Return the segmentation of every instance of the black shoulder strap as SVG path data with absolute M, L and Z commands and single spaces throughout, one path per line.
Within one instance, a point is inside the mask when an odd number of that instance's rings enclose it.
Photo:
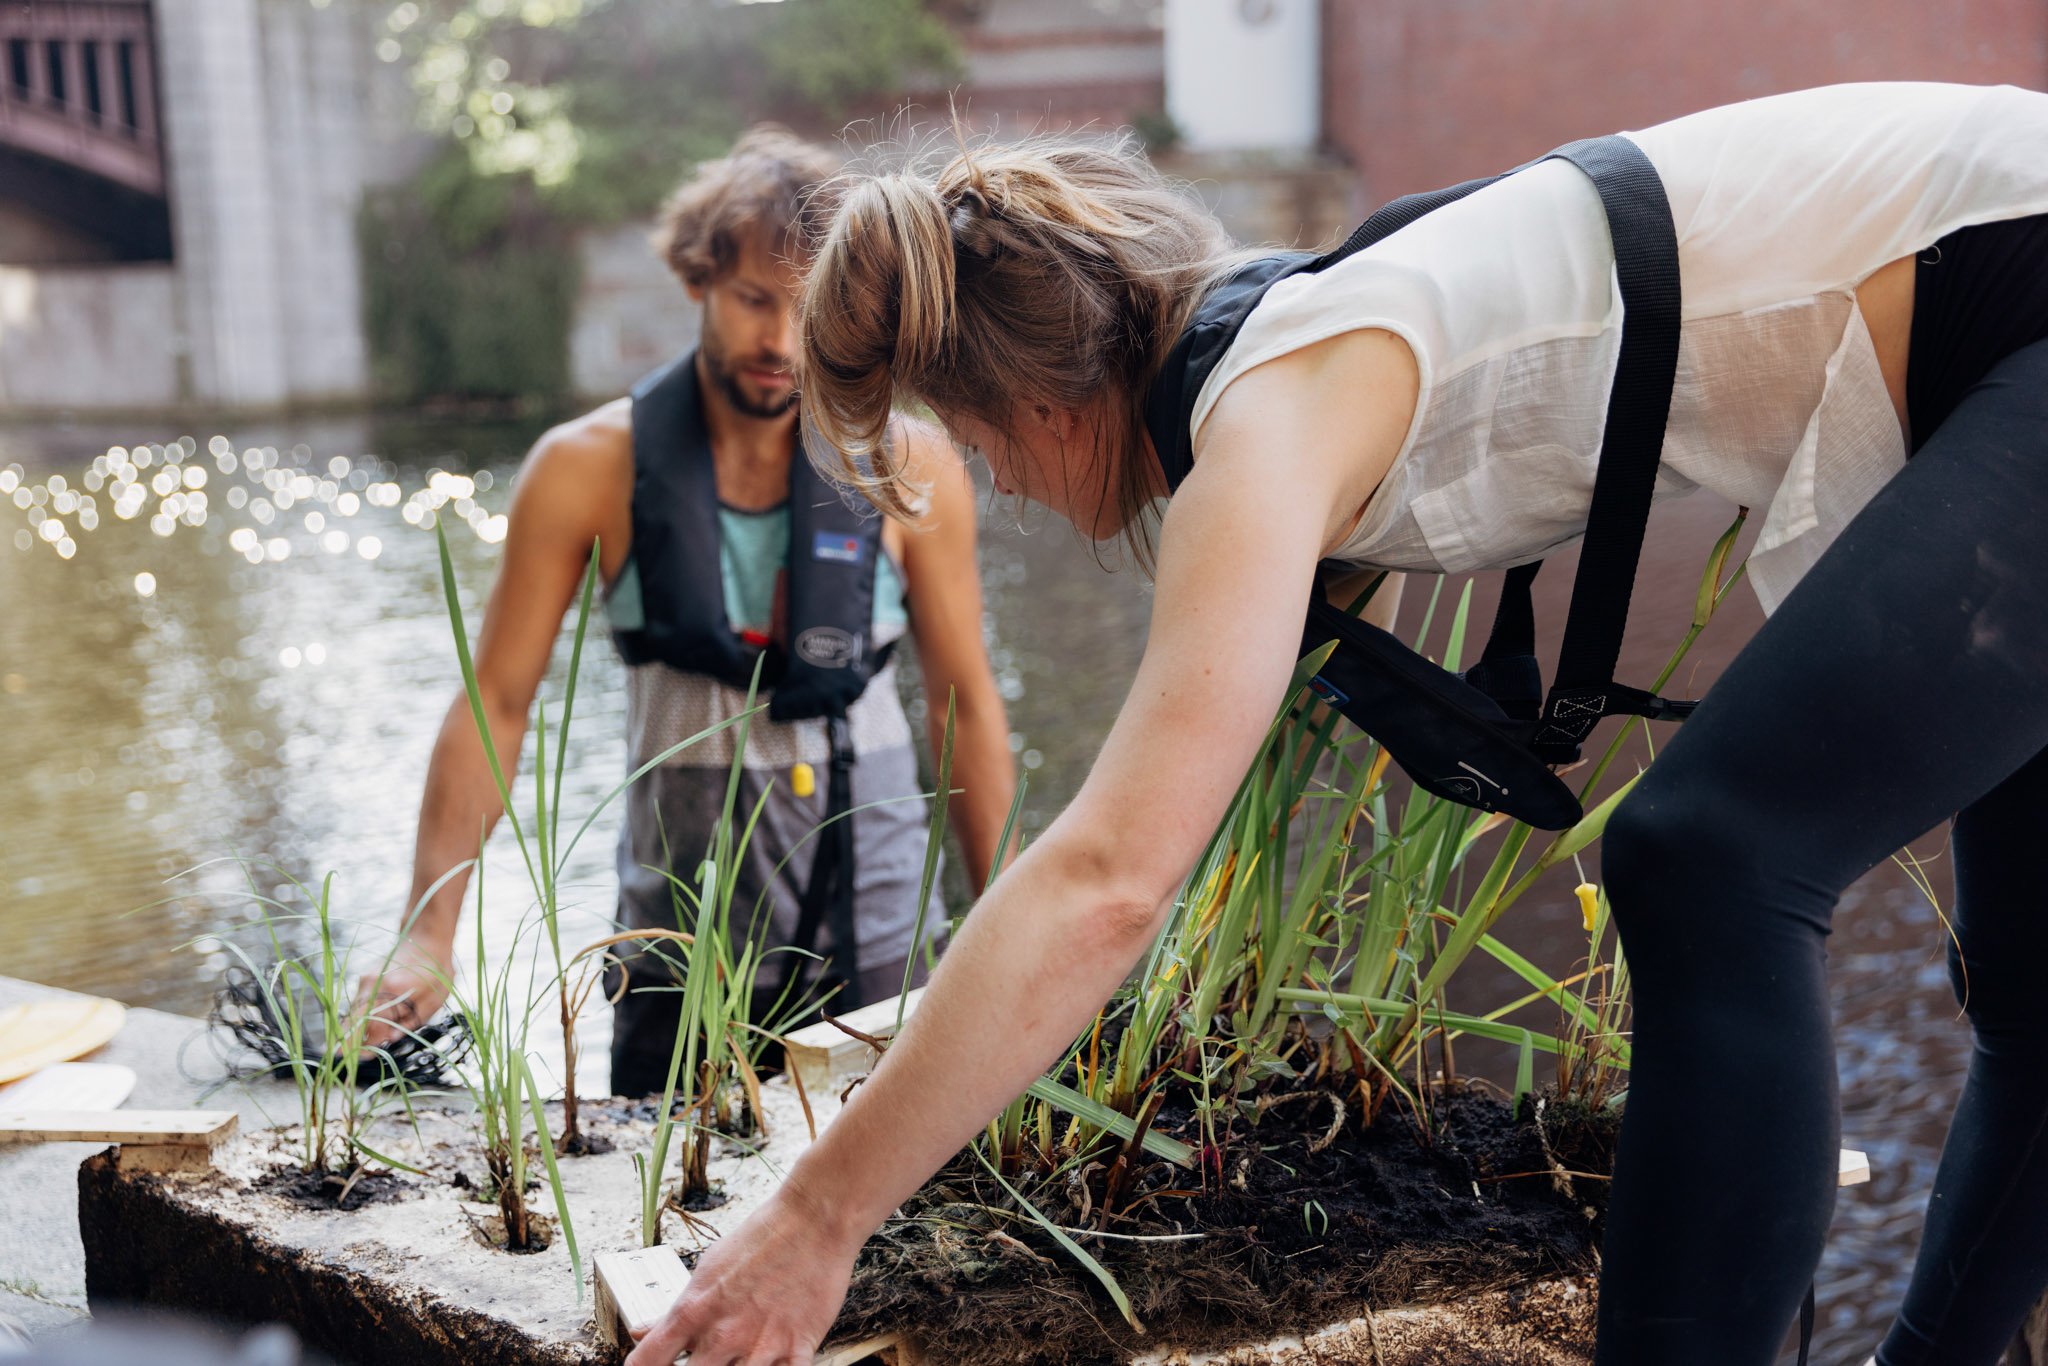
M 1603 715 L 1619 713 L 1664 716 L 1688 713 L 1691 705 L 1670 703 L 1614 682 L 1666 432 L 1682 327 L 1680 267 L 1674 224 L 1662 181 L 1646 154 L 1626 137 L 1611 136 L 1568 144 L 1551 155 L 1574 164 L 1592 180 L 1605 207 L 1625 317 L 1589 514 L 1559 663 L 1536 744 L 1577 747 Z
M 1192 436 L 1188 425 L 1197 395 L 1255 307 L 1273 285 L 1288 276 L 1321 267 L 1325 259 L 1306 252 L 1282 252 L 1243 263 L 1206 293 L 1194 320 L 1182 331 L 1150 386 L 1145 399 L 1144 420 L 1170 494 L 1177 489 L 1192 470 Z
M 770 715 L 775 720 L 841 716 L 888 659 L 888 649 L 876 647 L 873 637 L 874 598 L 881 544 L 882 516 L 868 504 L 856 505 L 822 477 L 800 449 L 793 459 L 789 484 L 791 531 L 787 581 L 788 655 L 786 669 L 771 700 Z
M 1690 713 L 1692 703 L 1671 702 L 1614 682 L 1666 432 L 1681 329 L 1681 280 L 1675 230 L 1663 181 L 1638 145 L 1624 136 L 1613 135 L 1570 143 L 1506 175 L 1553 158 L 1570 162 L 1591 179 L 1606 211 L 1624 314 L 1624 324 L 1589 513 L 1557 674 L 1546 701 L 1535 662 L 1532 590 L 1540 561 L 1509 570 L 1491 636 L 1467 678 L 1502 704 L 1511 717 L 1542 720 L 1533 743 L 1561 762 L 1577 758 L 1577 746 L 1604 715 L 1622 713 L 1675 718 Z M 1369 247 L 1421 217 L 1504 178 L 1498 175 L 1395 200 L 1373 213 L 1348 239 L 1310 268 L 1321 269 Z
M 1535 163 L 1531 162 L 1504 173 L 1467 181 L 1450 187 L 1403 196 L 1388 202 L 1375 211 L 1340 245 L 1318 258 L 1312 268 L 1320 270 L 1343 260 L 1385 239 L 1431 212 L 1489 186 Z
M 643 622 L 638 629 L 614 632 L 619 648 L 629 664 L 660 662 L 713 677 L 740 689 L 750 685 L 756 652 L 745 648 L 727 620 L 721 571 L 716 476 L 699 393 L 694 350 L 638 382 L 631 393 L 631 420 L 634 463 L 631 554 L 642 598 Z

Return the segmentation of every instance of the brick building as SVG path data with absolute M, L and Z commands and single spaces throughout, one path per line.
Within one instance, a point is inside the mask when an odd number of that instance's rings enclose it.
M 1356 170 L 1371 202 L 1503 169 L 1576 137 L 1651 124 L 1702 108 L 1773 93 L 1844 81 L 1933 80 L 2048 88 L 2048 0 L 1726 0 L 1712 5 L 1650 0 L 1322 0 L 1322 140 Z

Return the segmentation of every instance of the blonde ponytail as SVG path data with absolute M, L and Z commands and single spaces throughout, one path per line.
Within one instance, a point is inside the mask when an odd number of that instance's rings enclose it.
M 1154 485 L 1142 464 L 1142 394 L 1202 293 L 1237 257 L 1214 218 L 1174 188 L 1130 145 L 1042 138 L 962 151 L 934 173 L 845 174 L 825 189 L 832 214 L 801 295 L 798 379 L 820 466 L 898 516 L 912 516 L 919 500 L 885 458 L 884 438 L 893 407 L 908 402 L 1002 426 L 1024 403 L 1080 411 L 1108 394 L 1121 418 L 1107 437 L 1104 496 L 1143 562 L 1150 556 L 1142 515 Z

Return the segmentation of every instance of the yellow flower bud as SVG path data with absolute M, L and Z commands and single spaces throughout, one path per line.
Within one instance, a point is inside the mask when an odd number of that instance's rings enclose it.
M 1575 892 L 1581 905 L 1585 931 L 1590 932 L 1594 929 L 1598 908 L 1598 891 L 1596 885 L 1589 882 L 1582 882 L 1576 887 Z
M 791 770 L 791 784 L 794 795 L 799 798 L 810 798 L 816 791 L 815 772 L 810 764 L 798 761 Z

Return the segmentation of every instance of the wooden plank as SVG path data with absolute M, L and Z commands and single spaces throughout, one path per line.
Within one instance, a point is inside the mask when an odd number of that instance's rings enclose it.
M 824 1094 L 870 1069 L 877 1057 L 873 1048 L 828 1022 L 822 1021 L 791 1033 L 785 1042 L 789 1062 L 811 1095 Z M 857 1009 L 837 1018 L 848 1027 L 863 1034 L 885 1039 L 894 1033 L 898 1014 L 898 998 L 893 997 Z M 914 1012 L 924 990 L 921 986 L 903 996 L 905 1019 Z
M 687 1285 L 690 1275 L 673 1247 L 659 1246 L 599 1254 L 594 1263 L 594 1325 L 599 1341 L 623 1351 L 629 1349 L 636 1336 L 652 1330 Z M 849 1366 L 898 1347 L 898 1337 L 890 1335 L 847 1344 L 825 1346 L 814 1356 L 814 1366 Z
M 95 1063 L 61 1063 L 47 1066 L 17 1082 L 0 1087 L 0 1111 L 35 1110 L 109 1111 L 118 1108 L 133 1090 L 137 1077 L 132 1068 L 117 1064 Z
M 115 1143 L 149 1146 L 215 1146 L 234 1135 L 238 1119 L 233 1111 L 168 1110 L 117 1111 L 13 1109 L 0 1108 L 0 1143 L 71 1142 Z
M 1871 1178 L 1871 1170 L 1867 1154 L 1859 1150 L 1841 1149 L 1839 1158 L 1838 1187 L 1867 1183 Z

